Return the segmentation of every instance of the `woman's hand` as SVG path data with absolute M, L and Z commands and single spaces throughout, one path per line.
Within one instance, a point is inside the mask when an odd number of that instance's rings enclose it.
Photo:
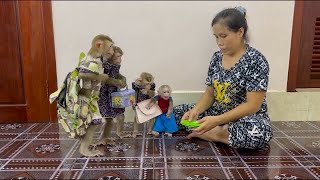
M 207 116 L 197 121 L 202 124 L 197 128 L 193 129 L 193 133 L 194 131 L 196 134 L 200 134 L 200 135 L 214 128 L 219 125 L 219 120 L 220 120 L 219 116 Z
M 182 120 L 197 120 L 199 115 L 199 114 L 198 110 L 194 109 L 192 109 L 188 111 L 183 115 Z

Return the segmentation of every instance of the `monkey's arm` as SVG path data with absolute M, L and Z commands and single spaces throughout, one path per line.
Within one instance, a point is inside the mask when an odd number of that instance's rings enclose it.
M 168 119 L 169 117 L 170 119 L 171 114 L 173 111 L 173 102 L 171 96 L 170 98 L 168 110 L 166 115 Z
M 173 102 L 171 98 L 170 98 L 168 110 L 168 114 L 172 114 L 170 113 L 173 112 Z
M 126 77 L 122 75 L 119 73 L 117 77 L 117 79 L 119 79 L 121 83 L 120 85 L 123 86 L 120 88 L 123 88 L 127 86 Z
M 87 73 L 79 73 L 78 75 L 79 79 L 82 79 L 84 81 L 90 81 L 94 80 L 97 81 L 101 81 L 102 83 L 106 81 L 109 77 L 108 75 L 104 74 Z M 89 89 L 84 87 L 85 88 L 81 88 L 79 92 L 79 95 L 84 95 L 82 96 L 90 97 L 91 93 L 92 93 L 93 89 Z
M 105 81 L 105 85 L 106 84 L 114 86 L 121 88 L 127 87 L 126 86 L 126 82 L 121 81 L 123 80 L 113 78 L 109 78 Z
M 149 108 L 153 106 L 157 101 L 157 96 L 155 96 L 151 98 L 149 104 L 148 102 L 147 107 L 149 107 Z
M 100 81 L 104 83 L 105 82 L 109 79 L 109 76 L 107 74 L 103 74 L 87 73 L 79 73 L 78 76 L 80 79 L 87 80 L 95 80 Z

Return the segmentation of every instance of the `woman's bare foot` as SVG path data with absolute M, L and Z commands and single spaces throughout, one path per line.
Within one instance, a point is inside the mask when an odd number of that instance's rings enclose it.
M 168 136 L 168 137 L 172 137 L 172 133 L 166 133 L 164 134 Z

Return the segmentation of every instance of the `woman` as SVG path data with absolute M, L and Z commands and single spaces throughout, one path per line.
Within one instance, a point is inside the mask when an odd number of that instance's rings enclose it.
M 253 149 L 258 148 L 262 148 L 268 144 L 272 137 L 272 131 L 270 123 L 270 119 L 267 112 L 267 104 L 265 98 L 268 85 L 269 67 L 267 60 L 259 51 L 246 44 L 246 35 L 248 28 L 245 16 L 245 8 L 232 8 L 223 10 L 216 15 L 212 22 L 212 27 L 216 42 L 220 50 L 214 53 L 211 60 L 206 81 L 207 88 L 197 104 L 184 104 L 174 107 L 174 113 L 178 122 L 182 119 L 198 119 L 201 124 L 198 128 L 194 129 L 188 138 L 195 137 L 201 138 L 208 141 L 221 142 L 236 148 L 248 148 Z

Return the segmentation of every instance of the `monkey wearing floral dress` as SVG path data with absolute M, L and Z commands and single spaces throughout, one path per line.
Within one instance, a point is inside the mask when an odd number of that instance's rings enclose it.
M 105 123 L 101 139 L 96 143 L 92 144 L 92 146 L 102 145 L 106 145 L 112 129 L 113 123 L 113 118 L 117 119 L 116 120 L 117 126 L 116 134 L 121 138 L 125 137 L 129 137 L 130 135 L 122 133 L 124 122 L 125 115 L 124 117 L 125 108 L 113 108 L 112 106 L 111 93 L 119 90 L 117 89 L 126 87 L 126 78 L 122 75 L 121 75 L 119 71 L 121 66 L 123 51 L 118 46 L 113 46 L 114 53 L 111 58 L 104 57 L 103 64 L 104 69 L 104 73 L 109 77 L 105 84 L 102 85 L 100 92 L 100 98 L 98 102 L 100 111 L 103 118 L 105 118 Z

